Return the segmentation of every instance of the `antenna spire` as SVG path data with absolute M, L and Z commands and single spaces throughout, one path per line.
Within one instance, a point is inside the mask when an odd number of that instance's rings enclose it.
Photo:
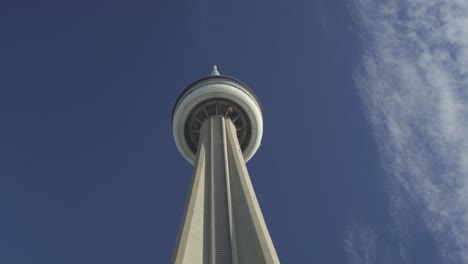
M 215 65 L 214 64 L 213 69 L 211 73 L 211 76 L 219 76 L 220 74 L 217 69 L 217 66 Z

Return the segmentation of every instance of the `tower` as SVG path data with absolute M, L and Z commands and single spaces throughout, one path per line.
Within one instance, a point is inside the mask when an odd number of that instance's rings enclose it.
M 263 119 L 260 103 L 253 91 L 241 82 L 233 78 L 220 75 L 215 65 L 211 76 L 196 81 L 187 87 L 178 98 L 174 107 L 172 119 L 173 133 L 177 147 L 186 160 L 194 165 L 192 180 L 180 229 L 171 263 L 184 264 L 243 264 L 280 263 L 269 234 L 251 183 L 245 163 L 253 156 L 259 147 L 263 132 Z

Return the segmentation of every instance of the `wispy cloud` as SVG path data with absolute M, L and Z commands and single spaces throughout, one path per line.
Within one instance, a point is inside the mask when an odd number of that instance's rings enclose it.
M 412 204 L 420 208 L 420 217 L 431 234 L 438 249 L 438 254 L 443 263 L 468 263 L 468 0 L 353 0 L 354 13 L 362 29 L 362 42 L 364 46 L 361 68 L 356 71 L 355 80 L 366 109 L 368 117 L 373 127 L 376 140 L 381 152 L 381 161 L 387 172 L 391 205 L 394 221 L 403 238 L 404 221 L 410 216 L 407 205 Z
M 377 235 L 369 228 L 365 226 L 360 225 L 353 223 L 347 230 L 345 236 L 344 245 L 347 258 L 351 264 L 371 264 L 376 263 L 377 243 Z

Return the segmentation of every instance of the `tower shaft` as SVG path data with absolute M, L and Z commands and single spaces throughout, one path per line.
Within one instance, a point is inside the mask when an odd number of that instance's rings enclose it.
M 223 116 L 212 116 L 204 121 L 200 131 L 200 138 L 190 192 L 187 198 L 186 206 L 177 241 L 172 263 L 183 264 L 219 264 L 280 263 L 269 234 L 253 189 L 237 137 L 236 128 L 230 119 Z

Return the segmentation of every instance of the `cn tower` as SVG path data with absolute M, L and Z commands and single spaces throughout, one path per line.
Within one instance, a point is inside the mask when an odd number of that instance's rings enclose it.
M 280 263 L 260 209 L 245 163 L 250 160 L 260 146 L 263 132 L 263 115 L 259 100 L 250 88 L 238 80 L 220 74 L 214 65 L 211 75 L 194 82 L 183 91 L 175 103 L 172 117 L 173 135 L 178 149 L 185 159 L 194 165 L 192 180 L 174 252 L 171 263 L 184 264 L 243 264 Z

